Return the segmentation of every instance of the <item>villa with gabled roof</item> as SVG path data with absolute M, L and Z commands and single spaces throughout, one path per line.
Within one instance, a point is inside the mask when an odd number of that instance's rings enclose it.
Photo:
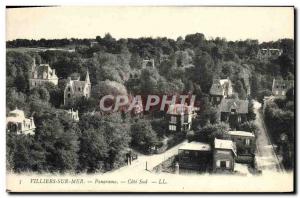
M 80 81 L 80 77 L 75 78 L 77 79 L 73 79 L 70 77 L 68 77 L 68 79 L 64 92 L 64 105 L 66 105 L 73 101 L 74 99 L 82 97 L 87 98 L 89 98 L 91 93 L 91 84 L 89 76 L 89 72 L 87 71 L 85 80 L 84 81 Z
M 33 63 L 31 71 L 31 75 L 29 79 L 29 88 L 31 89 L 38 86 L 42 85 L 46 83 L 51 83 L 55 85 L 59 84 L 58 83 L 58 78 L 55 72 L 55 69 L 52 69 L 49 64 L 42 64 L 36 65 L 35 60 L 36 59 L 33 59 Z
M 214 79 L 210 91 L 210 100 L 212 103 L 212 104 L 216 105 L 220 104 L 220 103 L 223 98 L 227 98 L 229 96 L 233 94 L 232 82 L 231 81 L 228 77 L 227 79 Z

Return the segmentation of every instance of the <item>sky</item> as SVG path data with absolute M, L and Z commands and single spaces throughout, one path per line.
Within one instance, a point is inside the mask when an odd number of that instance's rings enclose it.
M 11 40 L 19 38 L 28 39 L 38 39 L 43 38 L 47 39 L 62 38 L 94 38 L 98 35 L 102 37 L 109 32 L 114 38 L 166 37 L 176 39 L 177 37 L 198 32 L 204 34 L 207 39 L 218 37 L 225 38 L 232 41 L 250 39 L 257 39 L 259 42 L 277 40 L 283 38 L 294 38 L 294 11 L 292 7 L 175 7 L 118 7 L 83 6 L 79 7 L 60 7 L 28 8 L 6 9 L 6 40 Z

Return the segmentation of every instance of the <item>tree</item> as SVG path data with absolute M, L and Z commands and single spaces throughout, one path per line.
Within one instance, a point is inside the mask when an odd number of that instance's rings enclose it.
M 204 34 L 200 33 L 195 33 L 197 34 L 190 34 L 185 36 L 185 42 L 187 42 L 191 44 L 192 46 L 197 47 L 203 46 L 204 42 L 205 42 L 205 38 Z
M 201 141 L 212 143 L 213 142 L 215 138 L 222 139 L 229 139 L 229 137 L 227 133 L 229 129 L 229 125 L 226 123 L 224 123 L 220 122 L 222 123 L 212 124 L 208 124 L 205 126 L 199 131 L 195 133 L 195 136 L 196 140 Z
M 240 123 L 239 130 L 244 131 L 251 132 L 255 134 L 257 134 L 258 130 L 259 130 L 255 123 L 252 121 L 249 121 L 245 122 L 241 124 Z
M 79 161 L 79 170 L 85 170 L 88 172 L 94 172 L 98 170 L 103 171 L 105 170 L 105 163 L 107 159 L 108 155 L 109 148 L 107 143 L 105 139 L 105 132 L 103 128 L 99 128 L 95 129 L 94 128 L 90 128 L 82 131 L 82 134 L 79 140 L 80 140 Z
M 151 147 L 155 146 L 156 145 L 158 140 L 157 139 L 156 133 L 153 130 L 149 121 L 145 120 L 136 120 L 131 126 L 132 143 L 131 141 L 132 146 L 136 147 L 140 149 L 145 152 L 149 152 Z
M 249 102 L 248 108 L 247 119 L 248 121 L 255 120 L 256 119 L 256 115 L 254 111 L 254 104 L 252 100 Z
M 212 79 L 213 75 L 212 74 L 213 62 L 210 56 L 207 52 L 197 51 L 195 55 L 194 63 L 195 67 L 194 78 L 195 82 L 199 83 L 201 87 L 203 92 L 208 93 L 210 88 L 212 84 Z
M 92 153 L 88 152 L 90 148 L 84 148 L 79 152 L 80 160 L 89 159 L 89 164 L 84 163 L 85 166 L 80 168 L 93 172 L 99 169 L 110 170 L 113 168 L 117 168 L 125 163 L 125 153 L 129 146 L 130 141 L 131 141 L 129 125 L 127 122 L 124 122 L 120 113 L 113 113 L 103 116 L 98 113 L 90 114 L 85 114 L 80 118 L 79 126 L 84 135 L 86 133 L 91 136 L 83 139 L 81 137 L 81 141 L 94 141 L 92 137 L 99 135 L 101 138 L 103 133 L 103 139 L 96 139 L 95 146 L 97 148 L 92 148 Z M 95 164 L 93 161 L 94 159 L 99 162 L 101 161 L 100 165 Z M 103 152 L 96 149 L 101 147 L 104 148 Z M 97 156 L 96 160 L 93 155 L 93 152 L 99 152 L 95 154 Z M 90 131 L 89 129 L 95 129 Z M 83 145 L 83 142 L 80 143 Z
M 235 85 L 234 87 L 235 87 L 236 92 L 237 92 L 240 99 L 246 99 L 246 92 L 243 86 L 243 83 L 239 80 L 238 80 Z
M 286 93 L 286 100 L 289 101 L 294 101 L 294 88 L 290 88 Z
M 12 166 L 14 171 L 19 172 L 31 170 L 31 165 L 32 161 L 31 156 L 30 149 L 32 142 L 32 138 L 28 136 L 22 135 L 16 135 L 13 137 L 11 137 L 12 144 L 10 148 L 10 152 L 9 154 L 12 159 Z
M 258 97 L 258 93 L 261 91 L 261 87 L 259 79 L 258 79 L 257 75 L 252 75 L 251 80 L 250 78 L 251 82 L 251 94 L 252 98 L 256 98 L 255 99 Z
M 261 103 L 265 102 L 264 101 L 264 99 L 263 101 L 264 97 L 271 96 L 272 94 L 273 93 L 269 90 L 268 89 L 260 91 L 259 90 L 257 97 L 258 101 Z
M 42 124 L 37 124 L 36 134 L 36 138 L 43 148 L 45 153 L 46 159 L 46 165 L 44 168 L 45 170 L 54 171 L 64 172 L 67 170 L 75 170 L 77 167 L 78 159 L 77 152 L 79 148 L 78 135 L 75 128 L 69 123 L 73 123 L 69 117 L 62 118 L 68 120 L 68 122 L 65 122 L 65 126 L 55 114 L 44 117 Z

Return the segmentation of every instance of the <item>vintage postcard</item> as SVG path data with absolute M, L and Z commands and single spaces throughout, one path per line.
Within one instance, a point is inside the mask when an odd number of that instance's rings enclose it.
M 295 138 L 295 90 L 294 7 L 235 7 L 125 6 L 60 6 L 56 7 L 6 7 L 6 173 L 7 192 L 242 192 L 294 192 Z

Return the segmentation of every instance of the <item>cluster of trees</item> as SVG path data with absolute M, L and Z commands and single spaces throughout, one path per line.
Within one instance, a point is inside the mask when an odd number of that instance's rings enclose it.
M 18 39 L 11 41 L 7 41 L 6 46 L 6 47 L 10 48 L 25 47 L 44 47 L 49 48 L 62 47 L 66 47 L 72 45 L 89 45 L 91 39 L 77 39 L 73 38 L 71 39 L 44 39 L 36 40 L 30 39 L 32 40 L 26 39 Z
M 290 89 L 287 93 L 287 98 L 283 99 L 278 98 L 271 102 L 268 102 L 266 106 L 264 116 L 265 114 L 265 122 L 267 126 L 270 135 L 274 143 L 278 145 L 281 153 L 283 157 L 283 164 L 286 169 L 292 169 L 294 165 L 294 157 L 295 125 L 294 115 L 295 111 L 294 96 L 294 90 Z
M 91 39 L 73 39 L 33 40 L 19 39 L 7 42 L 7 47 L 67 47 L 72 46 L 76 48 L 75 52 L 57 51 L 36 51 L 21 52 L 11 50 L 6 53 L 7 61 L 7 112 L 17 107 L 23 109 L 27 115 L 33 115 L 37 126 L 35 137 L 8 136 L 8 158 L 10 166 L 15 170 L 38 170 L 61 171 L 71 170 L 90 171 L 105 170 L 120 166 L 124 161 L 122 157 L 125 148 L 134 147 L 146 152 L 150 149 L 161 144 L 160 140 L 164 139 L 167 134 L 166 121 L 159 116 L 135 120 L 126 115 L 109 116 L 104 114 L 96 115 L 88 113 L 97 110 L 100 97 L 107 94 L 166 94 L 170 95 L 183 94 L 195 94 L 200 106 L 200 116 L 194 121 L 193 128 L 196 133 L 211 133 L 212 137 L 226 128 L 226 124 L 217 122 L 217 109 L 211 105 L 208 99 L 211 85 L 214 78 L 230 78 L 239 97 L 243 99 L 247 97 L 247 85 L 251 85 L 251 96 L 259 99 L 270 89 L 273 77 L 280 76 L 286 79 L 292 79 L 294 75 L 294 41 L 290 39 L 283 39 L 273 42 L 259 44 L 257 40 L 227 41 L 223 38 L 207 39 L 200 33 L 186 35 L 185 38 L 179 37 L 175 40 L 166 38 L 115 39 L 108 33 L 104 37 L 96 36 L 96 44 L 90 45 Z M 79 99 L 69 106 L 63 106 L 63 92 L 67 77 L 77 72 L 83 80 L 88 69 L 90 73 L 90 78 L 92 85 L 92 96 L 88 99 Z M 34 57 L 38 63 L 48 63 L 56 72 L 59 78 L 58 87 L 50 84 L 29 91 L 28 80 Z M 275 60 L 260 60 L 256 58 L 258 48 L 277 47 L 283 49 L 283 54 Z M 78 108 L 81 119 L 78 124 L 73 122 L 63 113 L 57 114 L 61 109 Z M 253 124 L 254 114 L 250 112 L 248 117 L 249 123 L 244 124 L 241 128 L 255 131 Z M 142 68 L 142 59 L 154 59 L 155 67 Z
M 125 164 L 126 153 L 130 147 L 134 147 L 146 152 L 149 152 L 151 148 L 157 145 L 158 141 L 157 131 L 153 130 L 150 121 L 145 119 L 134 119 L 130 117 L 124 117 L 120 112 L 104 115 L 98 112 L 92 112 L 81 115 L 78 123 L 71 119 L 67 112 L 61 109 L 57 109 L 49 102 L 51 97 L 46 87 L 39 87 L 31 90 L 28 95 L 12 90 L 8 90 L 7 95 L 10 99 L 7 103 L 7 111 L 14 109 L 16 107 L 22 107 L 26 114 L 34 117 L 36 128 L 34 136 L 21 135 L 17 135 L 13 133 L 7 133 L 7 152 L 8 168 L 17 171 L 39 171 L 62 172 L 69 171 L 84 172 L 107 171 L 121 166 Z

